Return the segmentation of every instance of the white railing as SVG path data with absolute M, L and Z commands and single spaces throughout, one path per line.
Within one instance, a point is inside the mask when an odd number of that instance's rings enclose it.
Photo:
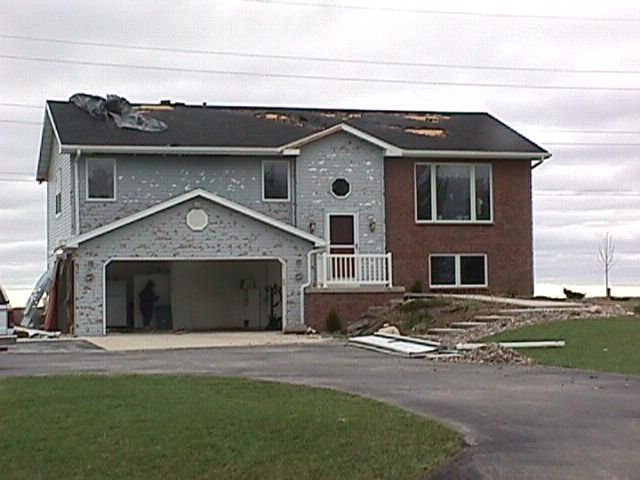
M 380 285 L 392 287 L 392 266 L 391 253 L 383 254 L 333 254 L 323 253 L 318 256 L 317 271 L 318 285 L 323 287 L 334 286 Z

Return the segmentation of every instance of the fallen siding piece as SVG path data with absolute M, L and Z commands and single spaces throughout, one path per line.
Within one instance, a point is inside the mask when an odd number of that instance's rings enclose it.
M 57 331 L 49 331 L 24 327 L 20 326 L 15 326 L 14 328 L 15 332 L 19 337 L 21 333 L 22 334 L 27 336 L 27 338 L 32 338 L 36 337 L 45 338 L 57 338 L 61 336 L 61 332 Z
M 375 332 L 374 335 L 386 338 L 419 344 L 434 347 L 440 347 L 441 343 L 436 341 L 420 338 L 401 335 L 397 335 L 383 332 Z
M 387 337 L 379 335 L 369 335 L 367 336 L 353 337 L 348 339 L 348 345 L 358 347 L 390 354 L 400 355 L 412 358 L 424 358 L 426 354 L 437 350 L 440 347 L 429 345 L 425 345 L 401 339 Z
M 565 347 L 565 341 L 562 340 L 558 341 L 525 341 L 503 342 L 496 343 L 501 347 L 517 349 L 520 348 L 556 348 Z M 456 350 L 472 350 L 489 345 L 488 343 L 460 343 L 456 345 Z

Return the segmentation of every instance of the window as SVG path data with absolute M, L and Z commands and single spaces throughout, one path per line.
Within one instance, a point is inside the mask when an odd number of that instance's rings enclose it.
M 428 164 L 416 163 L 415 170 L 416 222 L 490 222 L 492 218 L 492 203 L 491 164 Z
M 435 288 L 440 287 L 485 287 L 488 285 L 487 274 L 487 257 L 483 254 L 454 254 L 450 255 L 430 255 L 430 286 Z
M 87 200 L 115 200 L 115 159 L 101 158 L 89 158 L 87 161 L 87 167 L 86 171 L 87 179 Z
M 263 181 L 263 200 L 270 201 L 289 201 L 289 162 L 285 161 L 265 161 L 262 163 Z
M 338 178 L 332 182 L 331 187 L 331 191 L 335 196 L 340 198 L 344 198 L 348 196 L 350 192 L 350 184 L 346 179 L 342 178 Z
M 61 178 L 62 174 L 61 169 L 58 169 L 56 173 L 55 186 L 55 215 L 58 216 L 62 213 L 62 207 L 61 182 Z

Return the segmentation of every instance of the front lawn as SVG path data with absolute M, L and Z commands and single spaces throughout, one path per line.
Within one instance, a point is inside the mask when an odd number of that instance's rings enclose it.
M 0 380 L 0 403 L 3 412 L 0 427 L 1 475 L 3 479 L 346 479 L 417 479 L 461 450 L 463 442 L 459 434 L 417 415 L 372 400 L 328 390 L 256 381 L 198 376 L 68 376 L 36 378 L 9 378 Z
M 484 342 L 491 342 L 525 340 L 565 340 L 567 345 L 563 348 L 533 349 L 519 350 L 522 354 L 532 357 L 541 364 L 640 375 L 640 316 L 567 320 L 534 325 L 503 333 L 483 339 Z

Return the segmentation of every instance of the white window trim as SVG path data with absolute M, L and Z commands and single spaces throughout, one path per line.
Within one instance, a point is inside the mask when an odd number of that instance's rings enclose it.
M 62 172 L 61 168 L 58 168 L 56 174 L 54 197 L 54 210 L 56 219 L 62 215 Z M 60 206 L 60 208 L 58 211 L 58 201 Z M 60 198 L 59 202 L 58 197 Z
M 437 289 L 442 288 L 446 289 L 455 288 L 488 288 L 488 259 L 487 254 L 477 253 L 467 253 L 463 254 L 457 253 L 438 253 L 429 255 L 429 269 L 428 271 L 429 285 L 431 289 Z M 432 269 L 431 259 L 434 257 L 454 257 L 455 280 L 455 284 L 449 284 L 445 285 L 441 284 L 432 285 L 431 267 Z M 463 257 L 484 257 L 484 284 L 462 284 L 461 281 L 460 259 Z
M 87 157 L 85 161 L 85 198 L 87 202 L 115 202 L 117 198 L 117 168 L 116 163 L 117 163 L 115 158 L 97 157 L 95 158 Z M 93 160 L 113 160 L 113 198 L 93 198 L 89 197 L 89 162 Z
M 352 186 L 350 181 L 346 178 L 342 176 L 340 177 L 336 177 L 331 180 L 330 185 L 330 189 L 329 187 L 330 192 L 336 199 L 343 200 L 347 198 L 351 195 L 352 191 Z M 338 180 L 344 180 L 349 186 L 349 190 L 347 194 L 343 196 L 336 195 L 334 191 L 333 193 L 333 184 Z
M 414 220 L 416 224 L 458 224 L 462 225 L 477 224 L 485 225 L 494 223 L 494 206 L 493 183 L 493 166 L 489 163 L 464 163 L 442 162 L 415 162 L 413 172 L 414 190 L 413 194 L 414 204 Z M 469 166 L 470 173 L 470 197 L 473 203 L 470 207 L 471 219 L 467 220 L 460 220 L 438 219 L 437 216 L 436 166 Z M 475 190 L 476 186 L 475 175 L 476 169 L 471 167 L 477 166 L 488 166 L 490 171 L 489 180 L 490 210 L 490 218 L 487 220 L 476 220 L 477 210 Z M 418 219 L 417 194 L 417 166 L 428 166 L 432 169 L 430 170 L 431 192 L 431 220 Z
M 291 197 L 291 169 L 290 162 L 286 160 L 263 160 L 261 164 L 261 178 L 262 200 L 264 202 L 289 202 Z M 287 199 L 271 199 L 265 197 L 265 163 L 282 163 L 286 164 L 287 168 Z

